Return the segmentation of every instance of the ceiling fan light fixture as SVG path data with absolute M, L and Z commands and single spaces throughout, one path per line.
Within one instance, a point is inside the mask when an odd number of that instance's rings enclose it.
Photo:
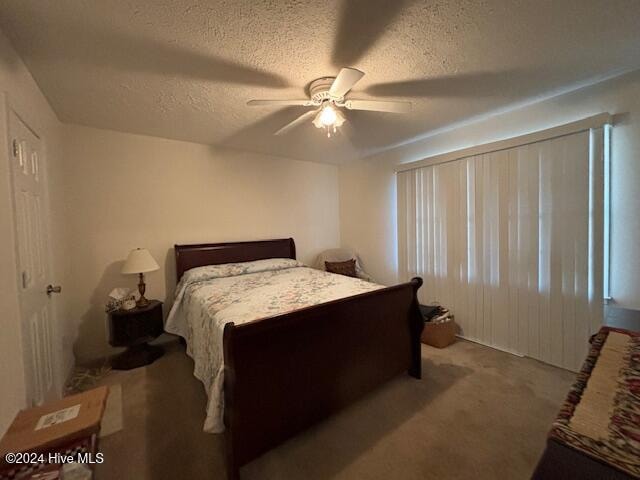
M 320 112 L 318 117 L 319 121 L 323 126 L 328 127 L 332 126 L 336 123 L 337 117 L 336 111 L 331 105 L 327 105 Z
M 332 132 L 336 133 L 336 128 L 341 126 L 346 120 L 341 111 L 337 109 L 332 104 L 326 104 L 318 113 L 312 122 L 316 128 L 325 128 L 329 137 L 330 137 Z
M 276 106 L 294 106 L 313 107 L 314 109 L 302 114 L 274 133 L 274 135 L 281 135 L 313 118 L 313 123 L 316 128 L 325 130 L 329 138 L 346 120 L 341 109 L 394 113 L 409 113 L 411 109 L 411 102 L 368 99 L 369 100 L 344 98 L 364 75 L 362 71 L 350 67 L 346 67 L 341 69 L 336 77 L 322 77 L 315 80 L 309 85 L 309 99 L 298 99 L 284 100 L 280 99 L 266 100 L 249 100 L 246 105 L 253 106 L 271 105 Z

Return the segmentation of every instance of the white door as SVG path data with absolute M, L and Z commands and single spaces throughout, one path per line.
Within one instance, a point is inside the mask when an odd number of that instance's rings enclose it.
M 52 307 L 48 290 L 60 290 L 48 284 L 50 276 L 48 221 L 48 207 L 45 193 L 46 183 L 41 139 L 10 109 L 9 114 L 9 139 L 14 201 L 15 224 L 17 248 L 17 277 L 21 311 L 22 336 L 28 404 L 37 405 L 55 396 L 54 373 L 53 324 Z

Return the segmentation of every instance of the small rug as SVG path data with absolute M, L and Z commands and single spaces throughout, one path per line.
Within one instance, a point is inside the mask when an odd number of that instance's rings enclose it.
M 83 392 L 97 386 L 100 381 L 112 370 L 107 362 L 102 365 L 94 368 L 86 367 L 75 367 L 65 386 L 65 396 Z
M 598 334 L 593 337 L 589 354 L 578 376 L 567 397 L 550 433 L 550 437 L 561 443 L 640 479 L 640 335 L 636 333 L 607 327 L 602 327 Z
M 100 438 L 102 438 L 122 430 L 123 428 L 123 413 L 122 388 L 120 384 L 108 385 L 109 389 L 109 394 L 107 399 L 103 418 L 101 423 Z
M 123 412 L 122 389 L 121 384 L 107 384 L 109 391 L 101 424 L 100 438 L 107 436 L 120 431 L 123 429 Z M 108 375 L 111 369 L 106 362 L 104 365 L 94 368 L 76 367 L 65 388 L 66 395 L 78 393 L 95 388 Z

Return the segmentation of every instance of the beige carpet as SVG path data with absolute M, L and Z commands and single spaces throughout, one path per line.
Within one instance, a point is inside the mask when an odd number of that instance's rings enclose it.
M 423 346 L 423 381 L 401 377 L 387 384 L 355 405 L 264 455 L 241 469 L 242 480 L 277 479 L 295 480 L 360 479 L 374 480 L 475 479 L 528 479 L 544 446 L 546 434 L 573 379 L 573 374 L 529 359 L 520 358 L 468 342 L 460 341 L 443 350 Z M 192 364 L 181 346 L 174 343 L 163 357 L 150 366 L 126 372 L 111 371 L 101 383 L 122 385 L 124 429 L 100 440 L 106 462 L 97 468 L 97 480 L 124 479 L 224 479 L 221 437 L 201 432 L 206 398 L 202 386 L 192 375 Z
M 120 384 L 113 384 L 109 386 L 109 391 L 101 424 L 101 427 L 99 436 L 102 438 L 120 431 L 124 428 L 122 394 L 122 388 Z
M 100 361 L 97 366 L 79 366 L 75 368 L 65 387 L 65 395 L 71 395 L 92 389 L 100 385 L 109 385 L 109 391 L 101 424 L 101 428 L 98 436 L 102 438 L 122 430 L 124 425 L 123 418 L 122 388 L 120 384 L 116 383 L 118 376 L 111 374 L 111 368 L 107 361 Z

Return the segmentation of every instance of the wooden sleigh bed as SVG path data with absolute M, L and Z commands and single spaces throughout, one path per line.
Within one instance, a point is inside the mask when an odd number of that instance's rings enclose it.
M 422 284 L 421 278 L 413 278 L 410 282 L 324 303 L 241 325 L 226 324 L 223 335 L 224 355 L 224 417 L 227 475 L 229 480 L 238 480 L 240 467 L 308 427 L 349 404 L 386 381 L 404 372 L 416 378 L 421 378 L 420 336 L 422 324 L 416 293 Z M 200 266 L 252 261 L 273 258 L 296 258 L 293 238 L 275 240 L 174 246 L 178 281 L 186 270 Z

